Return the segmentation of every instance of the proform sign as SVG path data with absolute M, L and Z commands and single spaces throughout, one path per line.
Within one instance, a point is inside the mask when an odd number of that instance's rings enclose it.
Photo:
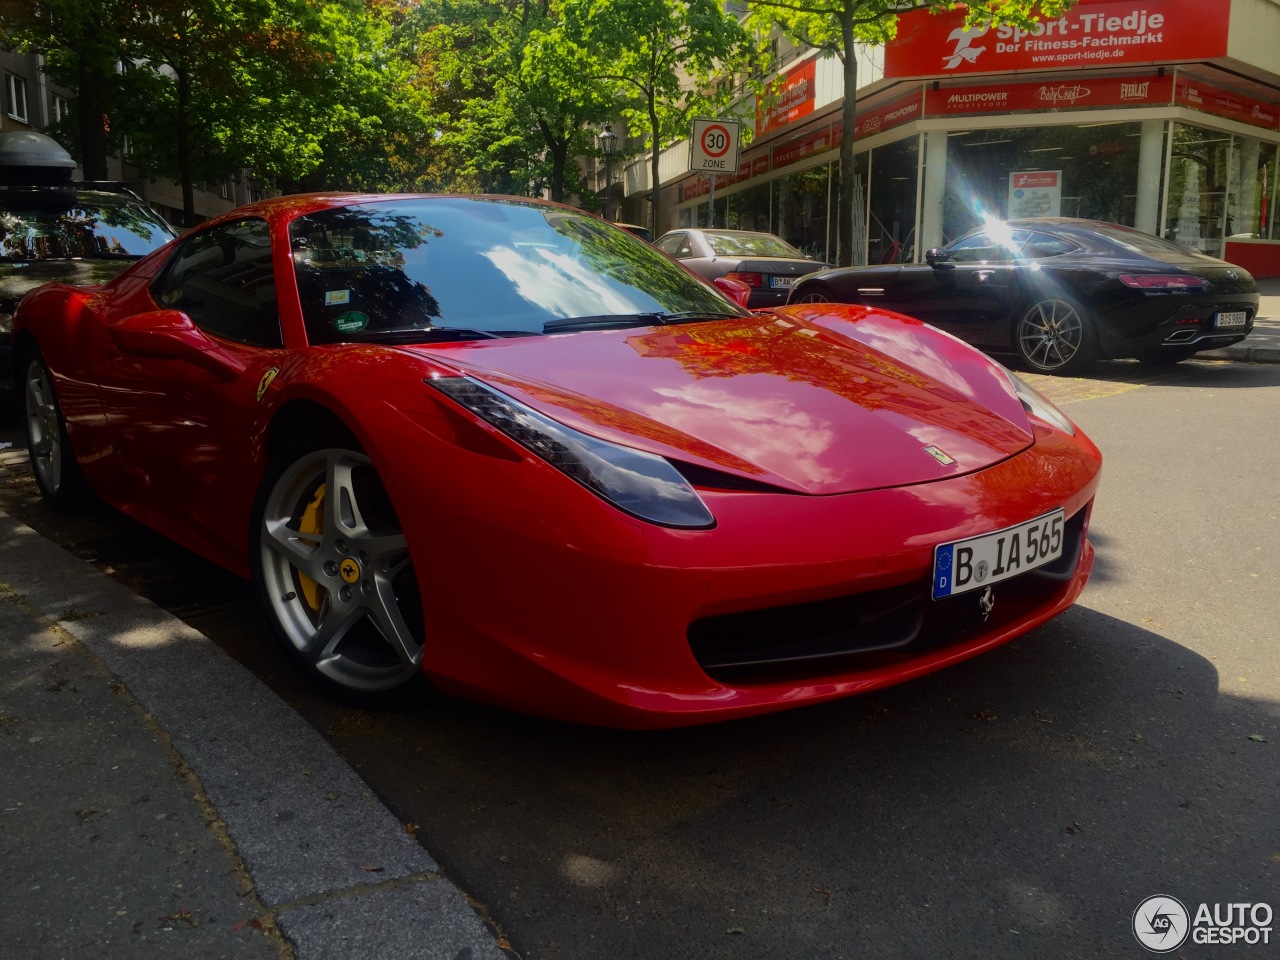
M 690 171 L 709 173 L 733 173 L 737 171 L 739 160 L 740 136 L 740 123 L 736 121 L 704 119 L 695 119 L 692 124 L 690 166 Z

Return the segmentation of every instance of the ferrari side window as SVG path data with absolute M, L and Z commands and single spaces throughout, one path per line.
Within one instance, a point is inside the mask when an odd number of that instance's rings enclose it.
M 196 326 L 211 335 L 254 346 L 279 347 L 283 345 L 281 332 L 268 226 L 264 220 L 246 219 L 225 224 L 196 233 L 187 240 L 152 287 L 152 296 L 159 305 L 184 311 Z

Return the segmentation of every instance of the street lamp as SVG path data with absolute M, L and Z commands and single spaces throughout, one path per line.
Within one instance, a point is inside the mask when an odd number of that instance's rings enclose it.
M 612 181 L 611 172 L 611 163 L 612 157 L 617 148 L 618 136 L 612 132 L 611 123 L 605 123 L 603 129 L 598 135 L 600 146 L 605 159 L 606 173 L 605 201 L 604 212 L 606 220 L 611 220 L 610 209 L 610 194 Z

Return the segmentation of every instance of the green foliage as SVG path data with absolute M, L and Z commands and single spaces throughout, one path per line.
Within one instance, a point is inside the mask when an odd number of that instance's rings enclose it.
M 582 64 L 592 77 L 612 85 L 628 129 L 643 136 L 646 147 L 651 151 L 652 225 L 660 223 L 659 157 L 663 147 L 687 135 L 692 116 L 717 112 L 731 96 L 731 87 L 712 83 L 716 78 L 731 76 L 750 62 L 755 50 L 750 34 L 715 0 L 563 0 L 561 42 L 584 52 Z

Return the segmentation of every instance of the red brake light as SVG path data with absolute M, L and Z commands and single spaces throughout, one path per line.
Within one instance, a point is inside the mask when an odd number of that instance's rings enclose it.
M 1128 287 L 1145 290 L 1173 291 L 1205 288 L 1210 284 L 1206 279 L 1196 276 L 1181 274 L 1145 274 L 1141 275 L 1123 275 L 1119 277 L 1120 281 Z
M 744 283 L 753 288 L 763 287 L 763 275 L 759 273 L 730 272 L 725 275 L 730 279 L 737 280 Z

